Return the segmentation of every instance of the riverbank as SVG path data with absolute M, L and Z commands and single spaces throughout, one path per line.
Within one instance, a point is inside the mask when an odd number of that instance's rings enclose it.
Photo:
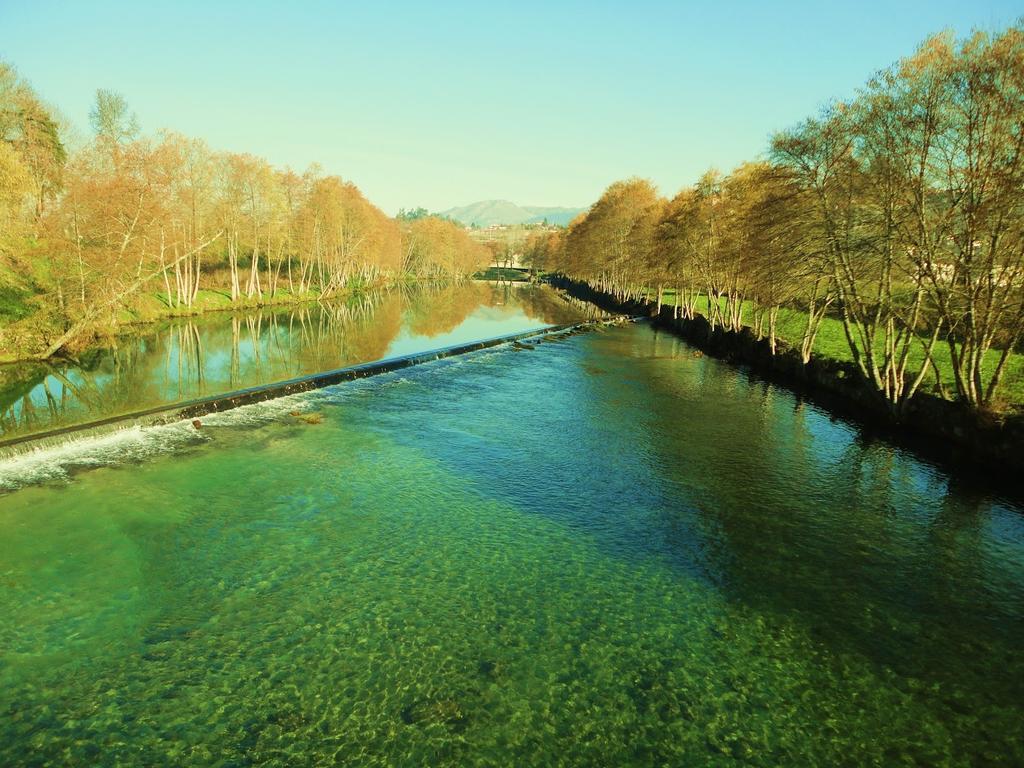
M 851 364 L 855 363 L 841 318 L 826 314 L 821 320 L 813 344 L 812 357 L 825 358 Z M 1024 354 L 1011 353 L 1006 362 L 998 399 L 992 410 L 1001 411 L 1024 410 Z M 782 307 L 778 310 L 776 325 L 776 338 L 794 347 L 800 346 L 808 321 L 807 311 L 798 308 Z M 951 399 L 950 394 L 956 392 L 955 374 L 947 352 L 941 345 L 934 358 L 938 371 L 938 377 L 931 371 L 922 386 L 942 399 Z M 928 340 L 921 336 L 921 343 L 911 346 L 908 364 L 909 371 L 916 371 L 927 364 L 923 349 Z M 991 376 L 999 362 L 1002 349 L 990 348 L 986 354 L 983 370 L 987 376 Z M 695 303 L 695 312 L 709 318 L 711 309 L 708 297 L 702 294 Z M 662 305 L 672 306 L 679 303 L 675 290 L 668 288 L 662 292 Z M 753 301 L 743 300 L 742 315 L 744 319 L 753 317 L 756 307 Z M 875 346 L 880 352 L 884 347 L 884 333 L 879 332 Z M 647 291 L 647 300 L 654 303 L 657 297 L 657 290 Z M 727 311 L 724 296 L 719 305 L 720 316 L 724 317 Z
M 895 419 L 885 404 L 863 379 L 853 363 L 817 355 L 804 365 L 798 352 L 781 341 L 774 356 L 766 339 L 758 339 L 748 327 L 737 333 L 718 327 L 712 329 L 705 317 L 699 315 L 693 319 L 673 318 L 673 306 L 663 306 L 658 313 L 656 303 L 648 301 L 622 301 L 591 286 L 561 277 L 551 277 L 550 282 L 576 298 L 589 301 L 607 311 L 648 316 L 659 327 L 672 331 L 697 348 L 715 357 L 747 366 L 758 375 L 808 396 L 838 415 L 852 420 L 887 438 L 937 460 L 1008 477 L 1024 470 L 1024 414 L 981 414 L 955 402 L 923 391 L 916 394 L 899 420 Z

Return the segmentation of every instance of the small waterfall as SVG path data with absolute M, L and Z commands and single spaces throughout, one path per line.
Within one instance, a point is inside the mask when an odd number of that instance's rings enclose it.
M 325 372 L 149 410 L 0 442 L 0 493 L 31 485 L 65 479 L 75 472 L 92 467 L 114 466 L 184 449 L 210 440 L 206 427 L 235 427 L 261 424 L 313 407 L 319 391 L 339 384 L 393 372 L 412 366 L 502 346 L 522 348 L 521 340 L 564 337 L 623 319 L 616 318 L 547 327 Z

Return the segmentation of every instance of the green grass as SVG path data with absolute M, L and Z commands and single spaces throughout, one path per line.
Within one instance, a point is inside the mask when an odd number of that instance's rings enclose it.
M 853 362 L 853 356 L 844 332 L 842 320 L 832 317 L 825 317 L 822 322 L 815 340 L 813 355 L 819 358 L 826 358 L 846 362 Z M 1006 369 L 997 395 L 998 405 L 1019 408 L 1024 406 L 1024 354 L 1013 353 L 1007 362 Z M 781 308 L 777 322 L 777 334 L 780 339 L 799 349 L 807 319 L 807 313 L 796 309 Z M 934 355 L 940 369 L 942 384 L 951 397 L 955 391 L 954 375 L 947 346 L 940 341 L 936 346 Z M 920 370 L 925 358 L 922 345 L 915 345 L 911 352 L 908 368 L 915 372 Z M 997 364 L 1000 351 L 991 349 L 986 357 L 984 369 L 989 376 Z M 743 321 L 745 325 L 753 325 L 754 302 L 743 301 Z M 707 317 L 709 313 L 709 298 L 702 295 L 697 302 L 697 312 Z M 937 393 L 935 375 L 930 373 L 922 385 L 922 390 Z M 675 302 L 675 291 L 665 290 L 663 294 L 663 303 L 672 306 Z M 876 339 L 876 349 L 882 350 L 882 338 Z M 656 300 L 656 292 L 652 290 L 649 294 L 650 300 Z M 723 311 L 726 303 L 722 300 Z
M 28 303 L 29 293 L 8 285 L 0 285 L 0 324 L 15 322 L 31 314 L 32 308 Z
M 0 327 L 18 321 L 32 314 L 36 309 L 32 301 L 38 290 L 35 286 L 38 282 L 36 275 L 29 273 L 18 264 L 10 265 L 5 264 L 0 261 Z
M 248 299 L 243 295 L 238 301 L 232 302 L 229 290 L 220 289 L 202 289 L 198 293 L 192 306 L 171 306 L 166 293 L 162 291 L 142 293 L 133 298 L 130 307 L 121 309 L 118 314 L 118 322 L 127 323 L 149 322 L 168 317 L 200 315 L 209 312 L 226 311 L 267 306 L 292 304 L 315 300 L 320 298 L 319 294 L 311 291 L 301 292 L 291 292 L 286 289 L 279 289 L 272 298 L 268 291 Z

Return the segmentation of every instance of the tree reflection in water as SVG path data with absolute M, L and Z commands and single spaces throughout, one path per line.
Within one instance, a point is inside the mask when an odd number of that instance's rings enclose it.
M 423 350 L 445 345 L 443 337 L 457 331 L 482 338 L 549 324 L 572 322 L 594 315 L 595 309 L 571 304 L 547 287 L 508 283 L 461 282 L 448 284 L 406 285 L 391 290 L 361 294 L 345 302 L 312 303 L 284 309 L 269 308 L 245 313 L 219 313 L 143 327 L 133 334 L 117 337 L 110 347 L 91 351 L 77 362 L 56 364 L 24 363 L 0 368 L 0 437 L 14 437 L 299 376 L 385 358 L 400 337 L 404 352 L 411 346 Z

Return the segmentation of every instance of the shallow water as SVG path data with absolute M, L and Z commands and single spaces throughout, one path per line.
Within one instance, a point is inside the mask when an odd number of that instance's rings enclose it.
M 525 284 L 466 282 L 437 286 L 409 286 L 359 295 L 345 302 L 310 303 L 234 313 L 222 312 L 141 326 L 119 337 L 113 346 L 88 352 L 80 362 L 48 365 L 34 363 L 0 366 L 0 441 L 263 384 L 344 367 L 581 319 L 583 312 L 568 305 L 549 288 Z
M 466 765 L 1011 765 L 1024 763 L 1024 522 L 1021 509 L 884 443 L 865 441 L 848 424 L 644 325 L 543 343 L 531 352 L 500 348 L 218 415 L 199 433 L 181 425 L 136 431 L 49 452 L 18 470 L 28 485 L 0 499 L 0 765 L 80 765 Z M 305 424 L 291 412 L 321 414 L 322 424 Z

